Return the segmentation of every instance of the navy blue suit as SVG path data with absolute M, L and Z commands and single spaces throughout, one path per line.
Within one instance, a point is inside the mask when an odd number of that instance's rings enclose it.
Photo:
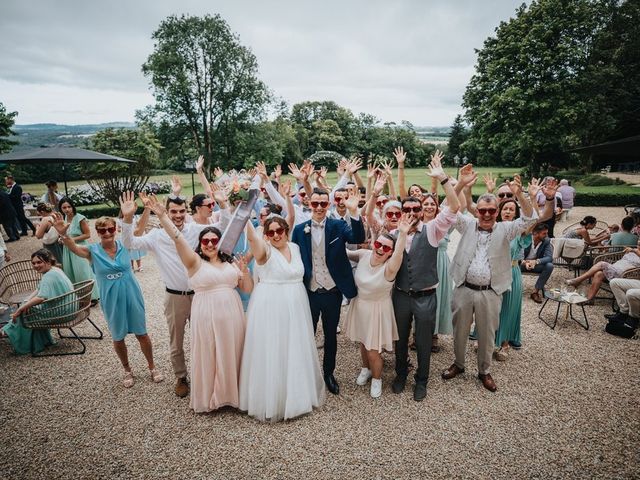
M 324 230 L 325 252 L 325 260 L 329 273 L 337 286 L 333 290 L 310 292 L 309 286 L 313 274 L 311 220 L 295 226 L 291 240 L 300 247 L 300 251 L 305 270 L 304 281 L 308 293 L 314 329 L 315 333 L 320 315 L 322 315 L 325 340 L 324 348 L 323 367 L 325 376 L 333 374 L 337 349 L 336 329 L 339 322 L 342 297 L 352 298 L 356 296 L 357 291 L 353 276 L 352 268 L 346 253 L 346 243 L 356 244 L 363 243 L 365 239 L 364 227 L 361 220 L 351 220 L 351 227 L 343 220 L 326 218 Z M 309 233 L 304 232 L 308 225 Z

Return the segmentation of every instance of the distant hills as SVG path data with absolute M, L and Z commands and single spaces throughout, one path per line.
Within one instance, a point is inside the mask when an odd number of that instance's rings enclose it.
M 18 151 L 43 146 L 59 145 L 72 146 L 84 146 L 87 138 L 93 135 L 98 131 L 108 128 L 135 128 L 135 123 L 127 122 L 108 122 L 110 123 L 75 125 L 63 125 L 48 123 L 44 123 L 20 125 L 15 125 L 12 129 L 18 134 L 10 138 L 18 143 L 12 151 Z

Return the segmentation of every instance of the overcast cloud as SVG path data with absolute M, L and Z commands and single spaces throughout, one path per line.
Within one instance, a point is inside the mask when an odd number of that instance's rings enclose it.
M 425 0 L 405 1 L 351 0 L 314 2 L 306 1 L 193 0 L 180 2 L 120 0 L 106 2 L 88 1 L 4 0 L 0 8 L 0 99 L 10 111 L 19 111 L 18 124 L 47 122 L 75 124 L 133 120 L 135 111 L 153 102 L 146 78 L 141 74 L 141 66 L 153 49 L 151 35 L 162 19 L 171 14 L 220 14 L 258 58 L 261 78 L 273 92 L 291 105 L 304 100 L 332 100 L 354 111 L 371 113 L 385 121 L 408 120 L 417 125 L 449 125 L 461 110 L 462 94 L 473 72 L 475 52 L 500 22 L 512 16 L 523 0 Z

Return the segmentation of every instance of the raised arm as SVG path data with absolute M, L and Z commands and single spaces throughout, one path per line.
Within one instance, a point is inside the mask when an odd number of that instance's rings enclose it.
M 290 235 L 292 233 L 295 226 L 295 210 L 292 199 L 291 194 L 291 183 L 289 180 L 284 182 L 280 183 L 281 194 L 285 199 L 287 207 L 286 208 L 286 217 L 287 223 L 289 226 Z
M 460 169 L 459 174 L 459 183 L 462 183 L 464 195 L 465 195 L 467 211 L 474 216 L 476 215 L 476 210 L 475 205 L 473 201 L 472 194 L 472 187 L 477 180 L 477 174 L 473 170 L 473 164 L 467 164 Z
M 398 237 L 395 244 L 394 252 L 387 262 L 385 269 L 385 279 L 390 282 L 394 280 L 402 264 L 402 261 L 406 245 L 407 234 L 411 226 L 413 219 L 413 214 L 403 214 L 398 224 Z
M 162 227 L 174 242 L 179 256 L 182 262 L 187 269 L 189 276 L 194 275 L 199 266 L 200 258 L 188 243 L 182 234 L 169 218 L 165 208 L 157 199 L 154 195 L 150 197 L 150 208 L 158 217 Z
M 144 206 L 143 212 L 142 214 L 136 223 L 135 228 L 133 233 L 135 237 L 141 237 L 144 233 L 150 217 L 151 211 L 149 207 L 149 202 L 148 198 L 146 194 L 140 191 L 139 196 Z
M 538 223 L 545 221 L 552 218 L 555 213 L 555 195 L 557 190 L 558 184 L 555 179 L 549 179 L 541 189 L 545 197 L 545 204 L 544 209 L 538 221 Z M 535 210 L 539 212 L 536 201 L 531 202 Z M 532 198 L 530 194 L 528 198 Z M 533 198 L 535 199 L 535 195 Z
M 266 243 L 264 239 L 260 237 L 255 229 L 255 228 L 250 220 L 246 225 L 245 229 L 247 237 L 249 244 L 250 250 L 258 265 L 263 265 L 267 262 L 268 258 L 268 248 Z
M 42 239 L 48 230 L 48 227 L 51 227 L 51 224 L 50 217 L 45 217 L 37 225 L 35 234 L 36 238 L 41 239 Z
M 432 179 L 436 179 L 442 185 L 445 192 L 448 207 L 451 213 L 456 214 L 459 210 L 460 206 L 458 198 L 450 181 L 448 176 L 443 170 L 441 162 L 443 155 L 439 150 L 437 150 L 432 156 L 428 174 Z
M 211 187 L 206 177 L 204 170 L 204 156 L 200 155 L 196 163 L 196 169 L 199 180 L 203 188 L 205 193 L 209 198 L 213 199 L 212 190 L 211 192 Z
M 395 186 L 393 179 L 392 162 L 385 161 L 380 164 L 384 170 L 384 171 L 387 176 L 387 181 L 389 189 L 389 195 L 393 200 L 397 200 L 397 194 Z
M 507 180 L 507 184 L 514 195 L 518 199 L 520 206 L 523 218 L 530 219 L 534 216 L 534 211 L 530 201 L 525 197 L 522 189 L 522 185 L 520 175 L 516 174 L 514 176 L 514 180 L 512 181 Z
M 386 175 L 381 172 L 377 179 L 373 188 L 372 194 L 367 201 L 366 208 L 366 214 L 367 224 L 373 227 L 378 225 L 378 222 L 374 214 L 376 204 L 376 200 L 379 195 L 384 187 L 386 180 Z
M 403 147 L 399 146 L 394 149 L 394 154 L 398 167 L 398 189 L 402 197 L 404 197 L 407 191 L 405 183 L 405 175 L 404 171 L 406 156 Z
M 57 230 L 60 235 L 60 239 L 63 243 L 71 252 L 80 257 L 91 260 L 90 250 L 85 246 L 77 245 L 74 238 L 67 236 L 67 231 L 70 225 L 64 221 L 62 214 L 54 211 L 53 216 L 55 220 L 52 227 Z

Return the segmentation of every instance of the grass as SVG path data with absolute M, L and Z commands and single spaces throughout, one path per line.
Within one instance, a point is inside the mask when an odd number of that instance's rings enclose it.
M 479 173 L 479 180 L 473 188 L 473 195 L 479 195 L 485 191 L 485 187 L 481 177 L 490 172 L 496 177 L 510 177 L 522 169 L 515 167 L 478 167 L 474 169 Z M 578 184 L 575 187 L 578 193 L 609 193 L 614 192 L 623 194 L 634 195 L 640 194 L 640 188 L 629 185 L 591 186 L 585 186 Z M 430 188 L 430 177 L 428 177 L 425 168 L 405 169 L 405 184 L 407 188 L 414 183 L 421 185 L 426 188 Z M 195 176 L 195 188 L 193 188 L 191 173 L 179 173 L 183 188 L 183 194 L 190 196 L 194 193 L 200 193 L 204 190 Z M 35 195 L 41 196 L 46 190 L 45 184 L 23 184 L 23 191 Z M 159 175 L 150 177 L 150 181 L 171 181 L 171 174 Z M 328 173 L 328 184 L 333 185 L 338 180 L 336 171 Z M 86 183 L 84 180 L 68 181 L 69 188 Z M 456 168 L 444 168 L 449 175 L 456 176 Z M 366 184 L 366 170 L 361 170 L 361 176 Z M 59 191 L 64 193 L 64 185 L 59 182 Z M 87 209 L 102 207 L 103 205 L 81 207 Z M 397 189 L 397 169 L 394 174 Z M 294 180 L 289 176 L 285 176 L 289 179 Z

